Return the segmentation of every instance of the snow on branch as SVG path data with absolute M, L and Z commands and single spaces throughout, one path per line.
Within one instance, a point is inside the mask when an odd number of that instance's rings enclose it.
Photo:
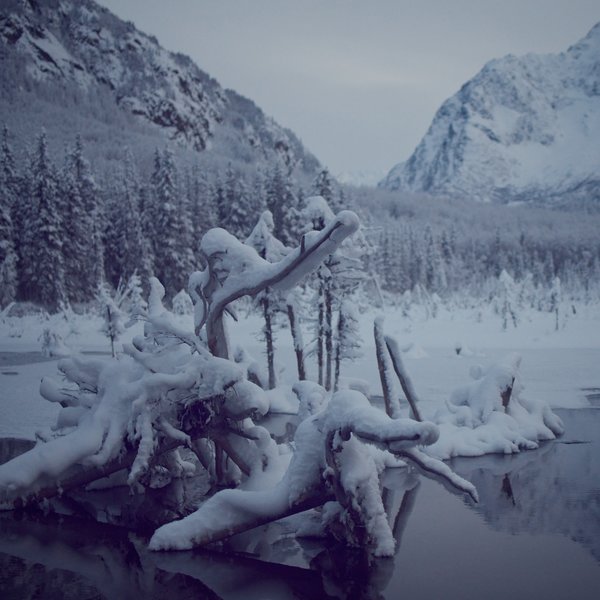
M 207 260 L 207 270 L 193 275 L 190 282 L 190 294 L 201 305 L 196 314 L 196 332 L 206 323 L 209 348 L 215 355 L 228 358 L 228 350 L 222 322 L 223 314 L 228 304 L 245 295 L 254 296 L 268 287 L 281 291 L 290 289 L 315 268 L 349 236 L 359 228 L 358 217 L 352 211 L 341 211 L 323 230 L 306 233 L 302 238 L 300 246 L 292 250 L 279 261 L 271 263 L 259 256 L 257 252 L 224 230 L 218 228 L 208 231 L 202 239 L 201 249 Z
M 392 419 L 369 403 L 365 396 L 356 391 L 344 390 L 334 394 L 325 409 L 301 423 L 295 435 L 296 449 L 285 475 L 273 489 L 267 491 L 225 490 L 212 497 L 194 513 L 179 521 L 164 525 L 156 531 L 150 542 L 151 550 L 179 550 L 207 544 L 334 499 L 341 505 L 338 511 L 323 511 L 330 518 L 332 514 L 342 519 L 347 537 L 346 542 L 352 545 L 365 545 L 375 556 L 392 556 L 394 549 L 394 539 L 386 517 L 381 496 L 379 477 L 386 465 L 385 454 L 369 448 L 374 445 L 416 463 L 424 475 L 443 482 L 447 487 L 476 499 L 477 494 L 473 486 L 452 472 L 449 467 L 417 450 L 415 446 L 433 444 L 440 434 L 435 424 L 405 419 Z

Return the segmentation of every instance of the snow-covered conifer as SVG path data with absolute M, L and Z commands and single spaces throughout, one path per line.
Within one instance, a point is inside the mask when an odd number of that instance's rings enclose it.
M 266 205 L 273 215 L 274 227 L 274 235 L 286 245 L 295 245 L 297 241 L 299 233 L 298 229 L 300 224 L 298 212 L 298 198 L 294 192 L 290 176 L 285 167 L 278 161 L 268 174 L 266 189 Z
M 246 185 L 240 175 L 234 171 L 231 165 L 228 166 L 225 176 L 225 189 L 224 193 L 227 209 L 224 221 L 221 222 L 221 226 L 240 239 L 244 239 L 248 233 L 251 225 L 248 218 L 252 216 L 250 196 Z
M 560 314 L 560 309 L 562 297 L 561 282 L 559 277 L 555 277 L 552 282 L 552 286 L 549 293 L 548 300 L 548 308 L 549 312 L 554 313 L 555 319 L 555 330 L 558 331 L 559 330 L 560 320 L 559 318 Z
M 16 299 L 17 285 L 17 257 L 15 245 L 16 233 L 12 217 L 13 206 L 16 201 L 14 169 L 14 165 L 8 139 L 8 130 L 4 126 L 2 144 L 0 151 L 0 309 Z
M 58 208 L 56 174 L 49 158 L 45 131 L 38 138 L 31 169 L 31 176 L 28 182 L 28 195 L 27 216 L 23 233 L 21 259 L 21 285 L 23 298 L 40 303 L 52 310 L 58 309 L 67 299 L 65 287 L 62 231 L 62 223 Z
M 278 293 L 267 287 L 256 296 L 256 301 L 261 307 L 265 323 L 263 331 L 266 345 L 267 365 L 268 369 L 269 389 L 273 389 L 276 385 L 274 336 L 273 323 L 277 312 L 283 310 L 282 299 Z M 289 251 L 273 234 L 274 225 L 272 213 L 268 210 L 263 212 L 258 222 L 247 239 L 245 243 L 253 247 L 261 257 L 269 262 L 276 262 L 282 259 Z
M 495 309 L 502 319 L 502 329 L 507 331 L 509 320 L 516 328 L 518 323 L 517 309 L 518 303 L 518 291 L 514 279 L 503 269 L 498 279 L 498 284 Z
M 162 154 L 157 164 L 159 168 L 158 172 L 153 174 L 153 206 L 152 210 L 154 235 L 152 242 L 154 258 L 154 272 L 163 283 L 169 294 L 173 295 L 185 286 L 188 275 L 192 268 L 194 260 L 192 252 L 192 229 L 186 195 L 180 193 L 178 181 L 178 173 L 175 165 L 172 151 L 167 148 Z
M 362 356 L 361 345 L 362 347 L 362 340 L 359 334 L 358 319 L 358 315 L 355 306 L 347 299 L 341 302 L 339 310 L 336 332 L 335 367 L 334 390 L 338 389 L 340 374 L 341 362 L 344 360 L 353 360 Z
M 100 283 L 95 263 L 98 256 L 98 240 L 95 231 L 99 208 L 98 189 L 93 178 L 89 163 L 83 156 L 81 137 L 77 136 L 75 144 L 67 151 L 59 185 L 60 203 L 63 220 L 63 253 L 65 265 L 65 284 L 69 300 L 79 302 L 86 301 L 93 298 Z

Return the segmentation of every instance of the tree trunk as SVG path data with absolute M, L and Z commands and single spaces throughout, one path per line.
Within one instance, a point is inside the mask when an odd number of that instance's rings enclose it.
M 276 386 L 276 382 L 274 360 L 274 347 L 273 340 L 272 317 L 270 307 L 270 302 L 268 296 L 269 288 L 267 288 L 264 293 L 262 304 L 263 304 L 263 312 L 265 323 L 265 335 L 268 372 L 268 388 L 273 390 Z
M 206 329 L 208 345 L 210 351 L 213 356 L 229 359 L 229 350 L 226 337 L 223 319 L 223 312 L 206 321 Z
M 323 386 L 324 380 L 324 330 L 325 326 L 324 303 L 324 283 L 322 278 L 319 285 L 319 296 L 318 319 L 317 351 L 318 381 L 319 385 Z
M 342 311 L 340 311 L 339 315 L 337 331 L 338 332 L 335 356 L 335 363 L 334 386 L 334 391 L 337 391 L 339 386 L 340 369 L 341 365 L 342 341 L 342 335 L 343 329 L 345 325 L 345 319 Z
M 324 386 L 327 391 L 331 390 L 332 384 L 333 343 L 333 335 L 332 322 L 333 318 L 332 303 L 332 295 L 330 283 L 328 281 L 325 288 L 325 345 L 326 357 L 325 384 Z
M 304 353 L 301 334 L 298 322 L 297 322 L 294 308 L 292 304 L 288 302 L 287 307 L 287 312 L 291 330 L 296 358 L 298 374 L 298 378 L 301 382 L 306 379 L 304 359 Z
M 422 419 L 417 406 L 418 399 L 412 382 L 404 366 L 398 346 L 396 341 L 389 336 L 385 336 L 385 340 L 392 362 L 395 371 L 412 411 L 413 418 L 421 423 Z
M 374 335 L 377 361 L 386 412 L 391 418 L 399 418 L 400 414 L 400 408 L 398 400 L 394 395 L 394 388 L 391 379 L 391 368 L 389 354 L 385 342 L 383 328 L 383 317 L 375 318 L 374 327 Z

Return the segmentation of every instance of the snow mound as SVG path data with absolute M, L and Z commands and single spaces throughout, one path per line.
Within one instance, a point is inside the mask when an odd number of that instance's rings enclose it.
M 477 456 L 490 453 L 513 454 L 525 449 L 537 449 L 540 441 L 554 439 L 565 432 L 562 422 L 543 401 L 524 398 L 521 394 L 523 389 L 519 379 L 520 355 L 510 353 L 504 359 L 485 370 L 479 367 L 471 369 L 471 376 L 476 380 L 455 390 L 444 408 L 438 411 L 434 418 L 440 429 L 440 436 L 437 442 L 427 449 L 427 453 L 443 460 L 458 456 Z

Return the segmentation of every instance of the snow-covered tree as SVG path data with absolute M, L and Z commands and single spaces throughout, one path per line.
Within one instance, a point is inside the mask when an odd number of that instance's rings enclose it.
M 549 312 L 553 313 L 555 317 L 555 331 L 559 331 L 560 319 L 560 313 L 562 297 L 561 284 L 560 278 L 555 277 L 552 282 L 552 286 L 548 295 L 548 308 Z
M 298 199 L 294 191 L 290 176 L 286 169 L 280 162 L 276 163 L 267 176 L 266 191 L 266 205 L 273 215 L 274 227 L 274 235 L 286 245 L 294 245 L 297 241 L 300 233 L 299 229 L 300 221 L 298 211 Z
M 354 292 L 363 277 L 361 256 L 369 248 L 360 230 L 327 258 L 315 273 L 316 303 L 318 309 L 316 323 L 316 346 L 318 377 L 319 383 L 330 391 L 333 381 L 334 339 L 334 311 L 338 310 L 343 297 Z M 326 226 L 334 219 L 334 215 L 324 198 L 317 196 L 307 199 L 303 214 L 306 223 L 317 230 Z
M 84 302 L 93 298 L 100 283 L 96 262 L 102 250 L 97 248 L 99 241 L 95 230 L 99 212 L 98 189 L 92 175 L 90 165 L 84 157 L 81 137 L 77 136 L 75 144 L 67 150 L 65 161 L 61 174 L 59 187 L 60 203 L 63 222 L 63 254 L 65 266 L 65 279 L 66 289 L 69 300 L 77 302 Z
M 153 219 L 153 235 L 152 244 L 154 259 L 153 271 L 163 283 L 171 296 L 184 287 L 189 272 L 194 264 L 192 229 L 187 198 L 180 190 L 178 180 L 178 174 L 174 160 L 173 152 L 168 148 L 161 154 L 155 157 L 155 170 L 152 178 L 153 190 L 151 214 Z
M 149 242 L 143 233 L 139 193 L 140 187 L 131 152 L 126 151 L 123 168 L 118 181 L 117 196 L 117 202 L 112 206 L 115 214 L 110 226 L 114 233 L 116 246 L 115 256 L 118 266 L 118 278 L 127 280 L 135 273 L 146 283 L 153 271 L 153 261 Z
M 15 245 L 16 233 L 12 217 L 13 206 L 16 202 L 16 191 L 13 159 L 8 139 L 8 129 L 4 126 L 0 151 L 0 309 L 16 299 L 18 278 L 17 277 L 17 255 Z
M 273 323 L 277 312 L 283 311 L 281 295 L 268 287 L 255 296 L 255 300 L 261 308 L 265 323 L 263 331 L 266 347 L 268 374 L 268 389 L 274 389 L 276 385 L 274 333 Z M 274 224 L 271 212 L 267 210 L 263 212 L 254 228 L 245 243 L 255 249 L 260 257 L 272 263 L 281 260 L 289 251 L 273 234 Z
M 502 326 L 503 330 L 507 330 L 510 321 L 516 329 L 518 323 L 517 309 L 518 303 L 518 290 L 514 280 L 504 269 L 499 275 L 495 303 L 495 309 L 502 319 Z
M 63 227 L 57 193 L 56 174 L 48 153 L 46 135 L 44 131 L 38 138 L 28 183 L 28 196 L 21 243 L 21 259 L 20 270 L 22 294 L 24 298 L 44 305 L 52 310 L 56 310 L 67 301 L 63 252 Z
M 346 299 L 341 302 L 338 314 L 335 343 L 335 364 L 334 391 L 338 389 L 340 376 L 341 363 L 345 360 L 354 360 L 362 355 L 361 347 L 362 341 L 359 332 L 358 314 L 353 303 Z
M 224 213 L 224 220 L 219 224 L 240 239 L 244 239 L 247 235 L 251 225 L 252 208 L 250 194 L 244 181 L 240 175 L 234 171 L 231 165 L 229 164 L 225 174 L 224 193 L 224 199 L 227 209 Z
M 97 295 L 97 299 L 100 313 L 103 319 L 102 332 L 109 338 L 111 346 L 111 353 L 114 359 L 116 355 L 115 344 L 125 329 L 123 316 L 123 312 L 119 306 L 119 296 L 122 296 L 122 291 L 118 288 L 114 299 L 109 289 L 105 284 L 99 288 Z

